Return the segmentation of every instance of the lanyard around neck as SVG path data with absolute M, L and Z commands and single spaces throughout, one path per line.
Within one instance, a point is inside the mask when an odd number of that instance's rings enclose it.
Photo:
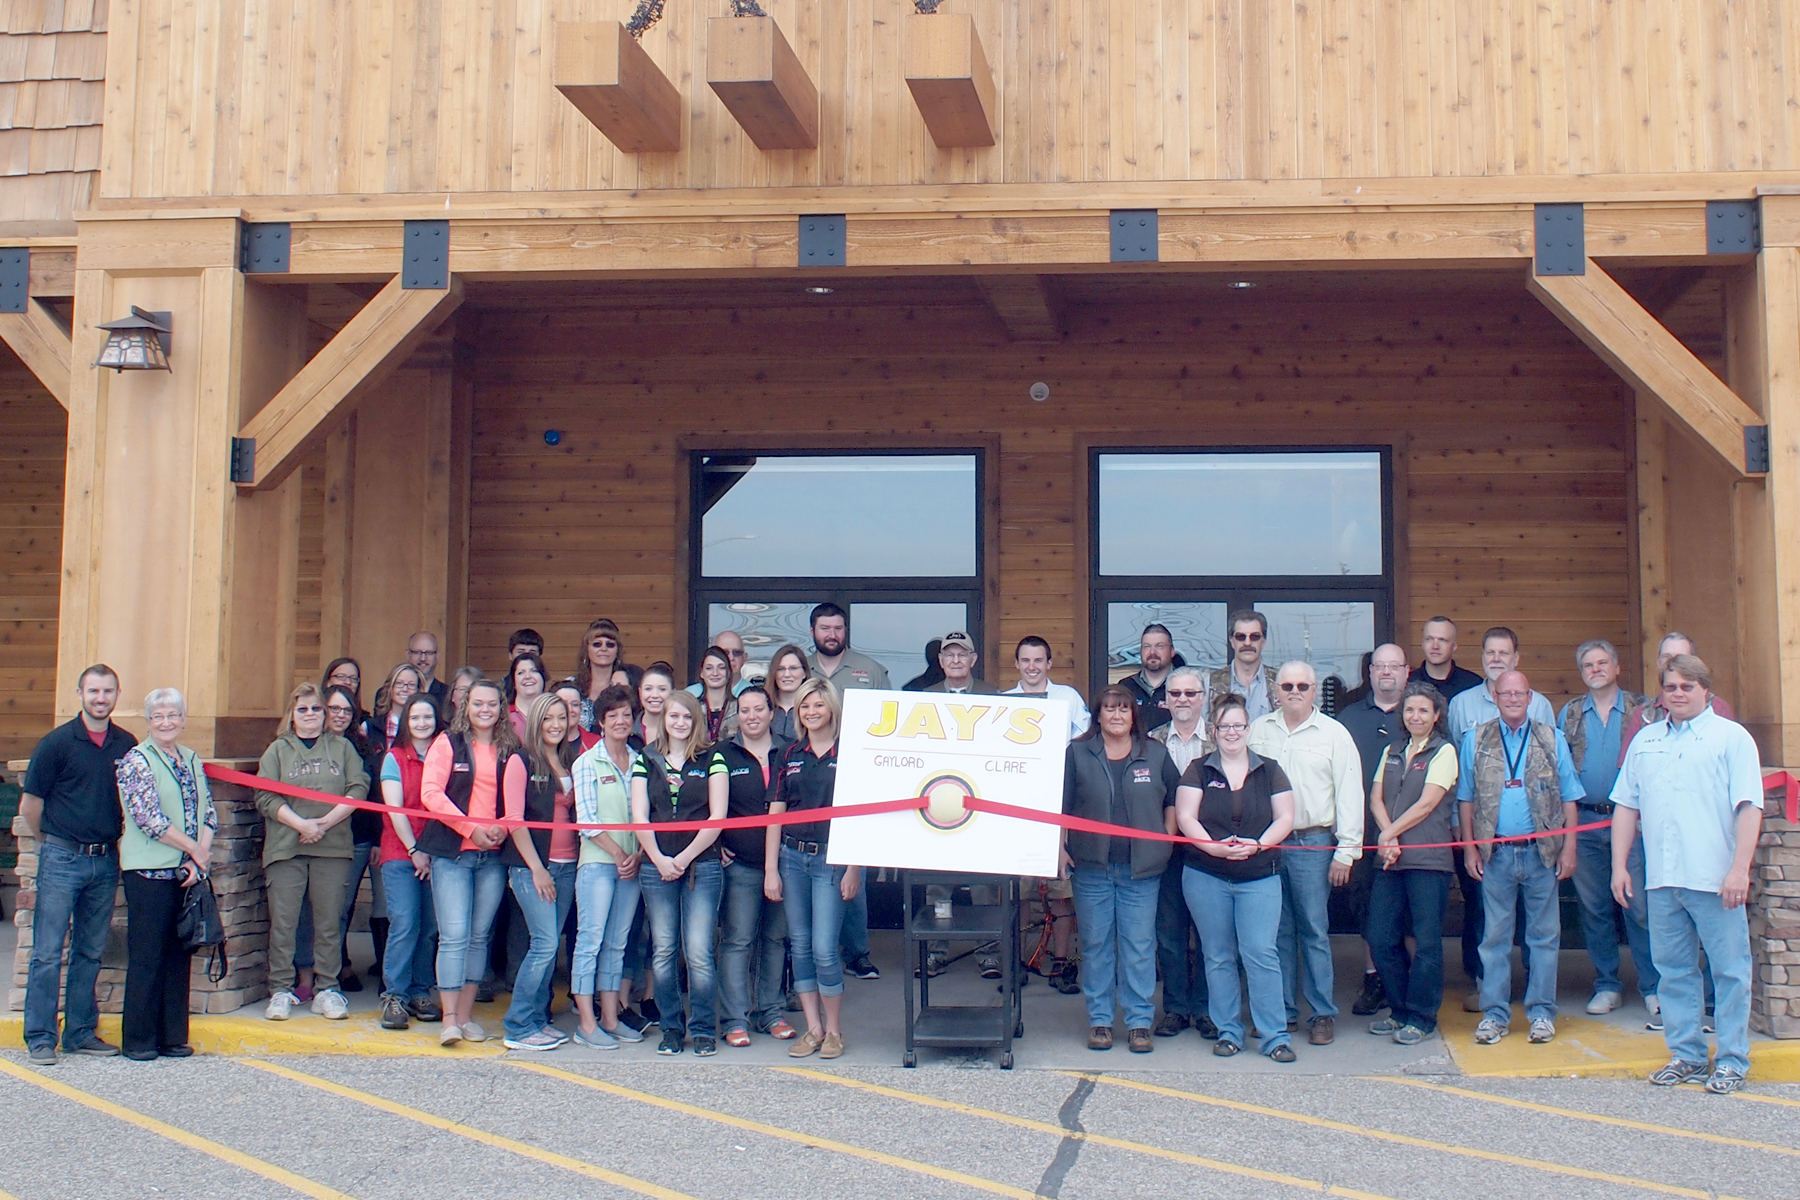
M 1508 770 L 1507 780 L 1521 779 L 1519 770 L 1526 752 L 1531 734 L 1532 723 L 1529 717 L 1521 731 L 1519 751 L 1516 756 L 1506 749 L 1505 725 L 1502 721 L 1502 748 Z

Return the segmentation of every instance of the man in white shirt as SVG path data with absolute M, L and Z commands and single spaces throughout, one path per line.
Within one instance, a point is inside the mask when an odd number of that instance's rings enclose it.
M 1071 686 L 1051 681 L 1048 677 L 1053 664 L 1051 648 L 1046 640 L 1034 634 L 1020 640 L 1015 650 L 1015 667 L 1019 676 L 1019 683 L 1004 694 L 1013 695 L 1040 696 L 1065 700 L 1069 710 L 1071 740 L 1087 731 L 1090 723 L 1089 711 L 1079 691 Z
M 1311 1010 L 1309 1041 L 1314 1045 L 1331 1044 L 1335 1035 L 1334 975 L 1329 934 L 1329 900 L 1331 888 L 1344 886 L 1363 850 L 1364 801 L 1360 755 L 1348 730 L 1316 709 L 1317 676 L 1310 664 L 1294 660 L 1282 666 L 1275 676 L 1279 708 L 1252 721 L 1249 737 L 1250 750 L 1278 763 L 1287 775 L 1295 795 L 1295 828 L 1283 846 L 1319 849 L 1283 849 L 1280 862 L 1284 896 L 1278 944 L 1284 972 L 1284 992 L 1290 1027 L 1297 1025 L 1302 988 Z
M 1752 859 L 1761 831 L 1764 788 L 1756 745 L 1741 725 L 1718 714 L 1710 704 L 1711 672 L 1697 656 L 1677 655 L 1663 667 L 1661 700 L 1669 715 L 1633 737 L 1613 790 L 1613 896 L 1622 906 L 1631 903 L 1633 886 L 1627 860 L 1642 821 L 1651 944 L 1660 976 L 1658 991 L 1671 1061 L 1650 1076 L 1652 1084 L 1669 1086 L 1706 1078 L 1706 1091 L 1718 1094 L 1737 1092 L 1747 1075 L 1752 962 L 1746 909 Z M 1704 998 L 1698 959 L 1703 949 L 1715 981 L 1718 1052 L 1709 1078 L 1703 1023 Z
M 1501 715 L 1494 696 L 1497 680 L 1507 672 L 1517 670 L 1520 661 L 1519 640 L 1515 632 L 1505 627 L 1492 627 L 1484 633 L 1482 644 L 1482 667 L 1486 682 L 1484 686 L 1463 691 L 1450 701 L 1446 719 L 1452 744 L 1460 746 L 1464 735 L 1470 730 Z M 1551 726 L 1555 726 L 1555 714 L 1547 698 L 1533 689 L 1526 713 L 1528 720 Z

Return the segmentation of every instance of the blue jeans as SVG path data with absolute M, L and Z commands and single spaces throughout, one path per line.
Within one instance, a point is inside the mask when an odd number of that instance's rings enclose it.
M 1283 902 L 1277 943 L 1283 972 L 1283 991 L 1287 1022 L 1299 1019 L 1298 999 L 1303 994 L 1311 1010 L 1311 1020 L 1337 1016 L 1338 1010 L 1333 998 L 1334 972 L 1329 934 L 1330 868 L 1335 854 L 1322 849 L 1284 850 L 1279 859 L 1279 876 L 1282 880 Z M 1282 845 L 1322 847 L 1336 845 L 1336 836 L 1330 828 L 1316 828 L 1292 833 Z
M 1436 1030 L 1438 1013 L 1443 997 L 1443 922 L 1454 872 L 1430 870 L 1383 870 L 1377 867 L 1373 872 L 1365 934 L 1394 1020 L 1430 1033 Z M 1415 937 L 1416 949 L 1410 956 L 1404 943 L 1408 932 Z
M 383 996 L 408 1000 L 428 995 L 434 981 L 437 929 L 435 905 L 430 894 L 430 883 L 416 877 L 410 858 L 382 864 L 380 868 L 388 910 L 389 932 L 383 959 Z
M 1090 1026 L 1113 1027 L 1115 1020 L 1115 989 L 1122 998 L 1127 1029 L 1150 1029 L 1154 1019 L 1156 905 L 1162 877 L 1133 880 L 1130 863 L 1080 863 L 1070 874 L 1082 950 L 1081 984 Z
M 58 985 L 65 942 L 69 949 L 62 1046 L 69 1051 L 94 1037 L 98 1019 L 96 985 L 107 940 L 119 881 L 119 867 L 116 852 L 90 858 L 47 843 L 40 843 L 31 953 L 27 989 L 24 1037 L 27 1047 L 54 1046 L 57 1040 Z
M 577 912 L 577 939 L 571 962 L 571 994 L 591 996 L 598 992 L 617 992 L 622 985 L 625 950 L 639 906 L 641 873 L 628 879 L 619 880 L 616 864 L 610 861 L 580 865 L 576 878 Z
M 498 851 L 461 851 L 455 858 L 433 857 L 431 883 L 439 931 L 439 943 L 435 969 L 439 989 L 454 993 L 469 984 L 478 983 L 485 973 L 492 925 L 507 885 L 507 873 Z
M 545 1026 L 562 925 L 574 900 L 577 863 L 554 863 L 546 865 L 555 889 L 555 900 L 545 901 L 538 894 L 530 868 L 516 865 L 509 869 L 510 886 L 522 912 L 529 935 L 529 947 L 517 969 L 511 1001 L 502 1023 L 507 1037 L 521 1039 Z
M 778 864 L 793 967 L 794 989 L 797 993 L 817 992 L 824 996 L 841 995 L 845 987 L 839 945 L 845 905 L 840 889 L 847 867 L 828 865 L 825 851 L 807 854 L 785 844 L 780 846 Z
M 379 843 L 354 843 L 350 876 L 347 882 L 344 909 L 340 924 L 340 945 L 344 945 L 355 910 L 356 902 L 362 880 L 372 861 L 379 863 Z M 343 956 L 346 970 L 351 969 L 347 952 Z
M 1612 895 L 1612 842 L 1609 828 L 1584 832 L 1578 835 L 1578 859 L 1573 881 L 1580 906 L 1585 945 L 1596 972 L 1595 991 L 1624 992 L 1620 976 L 1620 957 L 1615 914 L 1619 907 Z M 1639 836 L 1632 846 L 1626 863 L 1634 895 L 1625 913 L 1626 934 L 1637 976 L 1640 996 L 1657 995 L 1659 979 L 1649 935 L 1643 840 Z M 1583 824 L 1605 819 L 1605 815 L 1583 806 L 1578 821 Z
M 1673 1057 L 1695 1063 L 1707 1062 L 1707 1043 L 1702 1028 L 1704 1001 L 1699 955 L 1704 950 L 1715 984 L 1715 1023 L 1718 1039 L 1715 1067 L 1730 1067 L 1748 1073 L 1748 1031 L 1752 966 L 1746 907 L 1725 909 L 1716 893 L 1667 887 L 1648 891 L 1649 926 L 1654 955 L 1661 971 L 1659 991 L 1667 1045 Z
M 1219 1039 L 1243 1047 L 1246 1043 L 1239 975 L 1240 961 L 1248 988 L 1251 1015 L 1261 1038 L 1261 1052 L 1265 1055 L 1290 1042 L 1285 1020 L 1282 971 L 1277 947 L 1283 907 L 1283 889 L 1279 873 L 1250 881 L 1232 881 L 1189 867 L 1183 873 L 1183 893 L 1200 935 L 1208 976 L 1210 1016 L 1219 1031 Z M 1330 857 L 1306 851 L 1309 856 Z
M 1160 880 L 1155 926 L 1157 963 L 1162 980 L 1162 1009 L 1165 1014 L 1177 1014 L 1193 1021 L 1208 1014 L 1208 994 L 1203 951 L 1195 948 L 1190 953 L 1190 940 L 1194 940 L 1195 927 L 1183 893 L 1181 854 L 1173 855 Z
M 865 886 L 860 888 L 852 900 L 845 902 L 839 941 L 842 961 L 852 962 L 869 954 L 868 909 L 866 878 Z
M 1526 922 L 1524 936 L 1528 978 L 1524 1005 L 1528 1019 L 1553 1019 L 1557 1012 L 1556 998 L 1558 955 L 1560 947 L 1559 886 L 1554 869 L 1544 865 L 1536 841 L 1496 845 L 1485 867 L 1482 883 L 1485 930 L 1481 945 L 1482 971 L 1479 1000 L 1486 1015 L 1507 1026 L 1511 1018 L 1511 958 L 1518 900 L 1524 899 Z
M 691 1032 L 694 1037 L 716 1037 L 717 1023 L 715 1004 L 717 985 L 714 952 L 724 874 L 719 858 L 702 859 L 692 863 L 682 877 L 672 882 L 664 881 L 647 855 L 640 870 L 642 900 L 648 916 L 653 950 L 652 961 L 661 1030 L 679 1035 Z M 684 1023 L 677 970 L 677 953 L 684 954 L 688 972 L 689 1013 Z
M 786 924 L 782 905 L 767 900 L 763 894 L 764 868 L 735 860 L 726 867 L 725 913 L 720 938 L 720 987 L 724 1031 L 753 1028 L 764 1033 L 785 1010 L 782 973 L 785 956 Z M 750 974 L 753 947 L 756 966 L 755 999 L 752 1003 Z

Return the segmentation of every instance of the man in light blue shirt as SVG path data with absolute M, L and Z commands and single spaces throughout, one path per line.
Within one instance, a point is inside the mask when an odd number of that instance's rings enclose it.
M 1482 644 L 1482 667 L 1487 683 L 1481 688 L 1470 688 L 1458 694 L 1449 704 L 1446 719 L 1452 743 L 1460 746 L 1465 733 L 1500 716 L 1494 693 L 1499 677 L 1506 672 L 1517 670 L 1520 660 L 1519 641 L 1515 632 L 1505 627 L 1492 627 L 1485 632 Z M 1526 714 L 1530 720 L 1548 725 L 1554 724 L 1554 713 L 1548 699 L 1533 690 Z
M 1710 707 L 1711 672 L 1698 657 L 1678 654 L 1662 668 L 1662 701 L 1669 717 L 1643 729 L 1630 743 L 1613 792 L 1613 893 L 1621 904 L 1629 903 L 1634 889 L 1626 858 L 1642 821 L 1651 944 L 1661 976 L 1659 992 L 1671 1061 L 1650 1076 L 1652 1084 L 1668 1086 L 1705 1079 L 1708 1092 L 1727 1095 L 1741 1088 L 1748 1070 L 1751 957 L 1746 907 L 1750 884 L 1750 867 L 1761 828 L 1764 789 L 1758 753 L 1748 732 Z M 1704 950 L 1714 978 L 1718 1054 L 1708 1077 L 1707 1047 L 1702 1024 L 1704 1001 L 1698 955 Z
M 1572 837 L 1554 834 L 1525 841 L 1466 846 L 1464 855 L 1467 872 L 1482 883 L 1484 934 L 1481 946 L 1480 1005 L 1484 1014 L 1474 1034 L 1477 1044 L 1492 1045 L 1508 1035 L 1511 1017 L 1511 958 L 1516 908 L 1523 898 L 1528 979 L 1524 1000 L 1532 1044 L 1547 1042 L 1555 1037 L 1557 965 L 1560 947 L 1559 884 L 1574 874 L 1578 849 Z M 1462 838 L 1467 842 L 1547 833 L 1575 825 L 1584 790 L 1561 730 L 1527 716 L 1533 692 L 1524 673 L 1514 670 L 1500 674 L 1493 689 L 1500 716 L 1467 732 L 1461 741 L 1458 792 Z

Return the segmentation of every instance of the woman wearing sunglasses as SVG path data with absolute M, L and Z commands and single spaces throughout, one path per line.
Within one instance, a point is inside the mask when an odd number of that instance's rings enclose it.
M 591 622 L 584 634 L 579 658 L 573 676 L 581 698 L 577 721 L 579 728 L 599 735 L 602 715 L 595 710 L 595 703 L 603 691 L 611 686 L 613 673 L 622 662 L 622 639 L 618 626 L 611 619 L 600 617 Z

